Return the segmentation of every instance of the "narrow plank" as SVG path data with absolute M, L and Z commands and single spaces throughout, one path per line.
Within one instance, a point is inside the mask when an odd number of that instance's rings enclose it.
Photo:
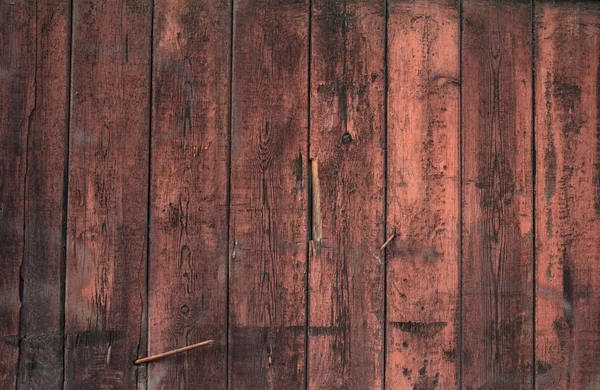
M 21 340 L 18 388 L 23 389 L 43 388 L 48 389 L 63 389 L 63 360 L 64 304 L 62 295 L 64 287 L 64 229 L 66 214 L 65 168 L 68 137 L 68 93 L 70 57 L 70 3 L 63 0 L 49 0 L 36 3 L 35 27 L 36 57 L 34 108 L 29 119 L 26 183 L 25 218 L 25 246 L 21 274 L 23 288 L 20 331 Z
M 536 58 L 535 83 L 537 178 L 536 202 L 537 262 L 536 283 L 536 381 L 538 389 L 594 389 L 600 387 L 600 274 L 598 264 L 600 257 L 600 134 L 600 4 L 592 2 L 564 3 L 536 2 Z
M 313 227 L 309 266 L 309 353 L 308 360 L 309 388 L 342 388 L 381 389 L 383 384 L 384 256 L 379 252 L 384 239 L 384 155 L 385 135 L 384 122 L 385 82 L 385 1 L 360 1 L 314 0 L 312 4 L 311 69 L 310 156 L 312 169 Z
M 467 0 L 463 4 L 462 69 L 462 167 L 463 171 L 462 210 L 463 259 L 462 266 L 463 300 L 462 315 L 463 346 L 462 357 L 464 388 L 532 388 L 533 266 L 532 117 L 532 61 L 531 2 Z
M 240 0 L 234 2 L 233 73 L 231 155 L 230 266 L 229 375 L 230 389 L 300 389 L 305 387 L 306 256 L 307 250 L 307 188 L 308 18 L 308 4 L 306 0 L 291 2 L 274 2 L 263 0 Z
M 150 388 L 178 389 L 188 388 L 224 389 L 227 385 L 226 350 L 228 232 L 227 205 L 229 84 L 230 1 L 157 0 L 155 4 L 151 185 L 151 219 L 149 265 L 149 354 L 159 353 L 210 339 L 215 340 L 213 345 L 149 364 L 148 383 Z
M 20 268 L 24 254 L 24 222 L 25 176 L 27 172 L 27 136 L 35 116 L 36 38 L 36 8 L 33 2 L 20 2 L 0 1 L 0 83 L 4 87 L 0 89 L 0 267 L 2 271 L 0 279 L 0 389 L 13 389 L 16 385 L 20 343 L 19 336 L 19 318 L 22 299 L 20 277 Z
M 386 386 L 390 389 L 408 388 L 423 389 L 435 388 L 458 389 L 458 367 L 459 238 L 459 10 L 455 1 L 410 2 L 394 0 L 389 5 L 388 40 L 389 49 L 388 66 L 389 78 L 388 107 L 388 236 L 398 233 L 388 248 L 387 288 L 388 300 Z
M 151 2 L 147 0 L 107 0 L 100 3 L 93 1 L 77 1 L 73 3 L 73 28 L 69 180 L 66 283 L 66 318 L 65 387 L 69 389 L 93 388 L 100 385 L 112 388 L 135 388 L 139 369 L 131 363 L 145 351 L 142 318 L 146 295 L 146 255 L 148 168 Z

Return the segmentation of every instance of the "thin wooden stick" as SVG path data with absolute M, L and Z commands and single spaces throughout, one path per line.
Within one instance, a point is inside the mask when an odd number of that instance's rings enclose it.
M 137 365 L 150 362 L 156 360 L 176 354 L 188 351 L 205 345 L 212 344 L 215 340 L 209 340 L 198 343 L 166 352 L 151 356 L 139 359 L 133 363 Z
M 391 242 L 396 236 L 396 234 L 395 229 L 392 234 L 381 247 L 380 250 L 383 251 Z

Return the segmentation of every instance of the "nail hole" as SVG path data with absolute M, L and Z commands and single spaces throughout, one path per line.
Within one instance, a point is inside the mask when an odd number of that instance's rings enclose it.
M 342 143 L 345 144 L 350 144 L 353 140 L 351 135 L 347 130 L 343 135 L 342 139 Z

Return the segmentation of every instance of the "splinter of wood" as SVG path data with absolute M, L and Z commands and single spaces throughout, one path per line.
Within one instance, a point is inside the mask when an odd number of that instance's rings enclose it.
M 396 232 L 395 229 L 394 229 L 391 236 L 389 237 L 381 247 L 380 250 L 383 251 L 391 242 L 396 236 Z
M 215 340 L 208 340 L 199 343 L 180 348 L 166 352 L 136 360 L 133 363 L 137 365 L 150 362 L 166 357 L 176 354 L 188 351 L 205 345 L 212 344 Z

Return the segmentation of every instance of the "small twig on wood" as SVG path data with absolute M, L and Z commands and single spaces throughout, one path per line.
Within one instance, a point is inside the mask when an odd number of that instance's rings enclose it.
M 394 229 L 391 236 L 389 237 L 381 247 L 380 250 L 383 251 L 392 241 L 396 236 L 396 230 Z
M 166 357 L 176 354 L 188 351 L 196 348 L 202 346 L 210 344 L 214 342 L 214 340 L 208 340 L 199 343 L 180 348 L 148 357 L 139 359 L 134 361 L 134 364 L 138 365 L 141 364 L 146 363 Z

